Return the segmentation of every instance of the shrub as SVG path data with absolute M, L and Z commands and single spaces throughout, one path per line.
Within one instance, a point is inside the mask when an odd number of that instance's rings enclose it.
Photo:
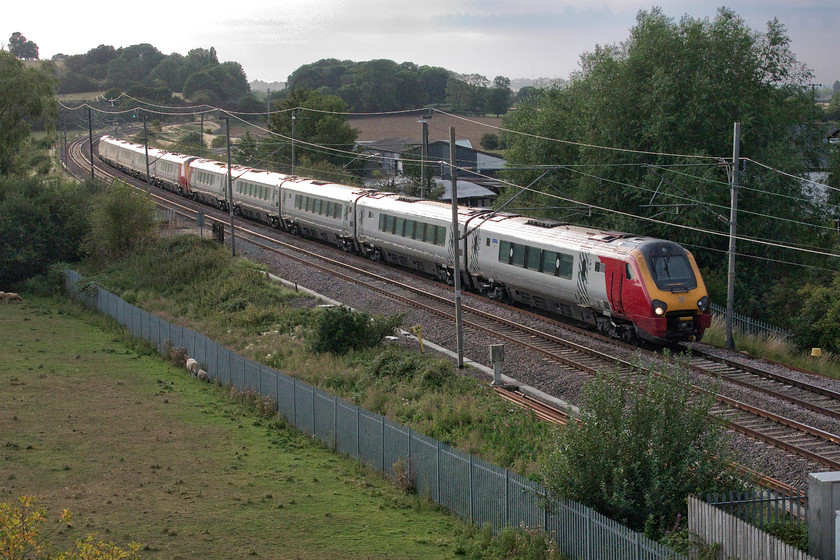
M 88 230 L 88 213 L 86 202 L 89 192 L 86 185 L 63 184 L 32 177 L 0 177 L 0 233 L 0 285 L 8 289 L 20 281 L 46 272 L 52 264 L 63 261 L 70 262 L 78 260 L 82 253 L 82 241 Z
M 724 426 L 709 421 L 709 411 L 714 402 L 713 397 L 692 395 L 690 371 L 685 366 L 670 366 L 663 361 L 657 371 L 648 374 L 637 372 L 638 384 L 621 382 L 616 376 L 601 374 L 585 386 L 580 422 L 572 422 L 562 428 L 554 450 L 543 464 L 544 482 L 551 496 L 578 501 L 637 531 L 644 531 L 649 537 L 658 538 L 680 517 L 686 515 L 686 498 L 687 494 L 738 489 L 743 484 L 730 470 Z
M 315 352 L 328 352 L 336 354 L 345 354 L 349 351 L 378 345 L 401 324 L 404 315 L 397 315 L 385 318 L 380 316 L 372 317 L 368 314 L 363 312 L 352 313 L 347 307 L 340 306 L 326 309 L 317 317 L 312 347 Z
M 47 538 L 63 525 L 70 525 L 71 513 L 65 509 L 60 516 L 54 528 L 46 535 L 42 535 L 40 528 L 47 520 L 44 510 L 36 508 L 34 498 L 24 496 L 19 498 L 17 507 L 0 502 L 0 549 L 4 560 L 46 559 L 55 557 L 50 553 Z M 138 551 L 140 546 L 133 542 L 127 549 L 123 549 L 110 542 L 98 541 L 95 535 L 90 535 L 82 540 L 76 540 L 73 549 L 56 556 L 63 560 L 139 560 Z
M 123 256 L 135 247 L 142 246 L 156 237 L 155 206 L 148 194 L 139 192 L 123 183 L 116 181 L 95 199 L 91 216 L 91 226 L 85 244 L 89 252 L 96 257 L 107 259 L 117 258 Z

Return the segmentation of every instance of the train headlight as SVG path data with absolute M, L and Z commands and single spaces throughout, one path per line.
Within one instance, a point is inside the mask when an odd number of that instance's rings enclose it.
M 699 299 L 697 304 L 699 310 L 703 313 L 708 313 L 710 306 L 710 301 L 707 295 Z
M 652 302 L 652 310 L 655 315 L 660 317 L 664 315 L 667 309 L 667 304 L 659 300 L 654 299 Z

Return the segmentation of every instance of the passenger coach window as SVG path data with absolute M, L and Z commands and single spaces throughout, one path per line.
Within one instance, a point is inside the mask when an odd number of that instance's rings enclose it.
M 511 260 L 511 246 L 510 242 L 506 241 L 501 241 L 499 251 L 499 261 L 503 263 L 510 264 Z
M 526 261 L 527 265 L 527 268 L 531 270 L 540 271 L 541 261 L 541 250 L 533 247 L 527 247 L 527 257 Z
M 548 250 L 512 243 L 505 241 L 500 241 L 499 254 L 499 262 L 523 268 L 571 280 L 574 260 L 572 256 Z
M 445 227 L 396 217 L 385 214 L 380 214 L 379 226 L 379 230 L 384 232 L 389 233 L 403 237 L 441 246 L 445 245 L 446 231 Z

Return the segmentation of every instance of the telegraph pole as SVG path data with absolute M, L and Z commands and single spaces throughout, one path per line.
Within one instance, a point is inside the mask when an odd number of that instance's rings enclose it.
M 291 157 L 291 175 L 295 175 L 295 135 L 296 113 L 296 109 L 292 111 L 291 119 L 292 123 L 291 130 L 292 134 Z
M 735 349 L 733 334 L 734 299 L 735 279 L 735 261 L 737 217 L 737 208 L 740 158 L 739 154 L 740 144 L 740 122 L 734 123 L 732 176 L 731 181 L 731 202 L 728 270 L 727 308 L 726 317 L 726 348 Z
M 267 90 L 267 104 L 266 124 L 270 129 L 270 121 L 271 105 L 271 101 L 270 99 L 271 91 L 269 87 Z
M 458 363 L 458 368 L 463 368 L 464 363 L 463 352 L 462 306 L 460 259 L 460 230 L 458 220 L 457 183 L 455 132 L 454 127 L 449 127 L 450 146 L 451 185 L 452 230 L 452 238 L 454 261 L 454 280 L 455 296 L 456 318 L 456 332 Z
M 428 122 L 424 117 L 419 121 L 422 126 L 422 142 L 421 165 L 421 175 L 420 198 L 426 198 L 426 161 L 428 157 Z
M 147 184 L 147 190 L 151 193 L 151 187 L 149 167 L 148 143 L 147 122 L 147 116 L 145 110 L 143 113 L 144 143 L 145 151 L 146 182 Z
M 92 108 L 88 107 L 88 113 L 89 135 L 89 152 L 90 156 L 91 176 L 91 181 L 95 181 L 94 166 L 93 148 L 92 129 L 92 118 L 91 109 Z
M 200 117 L 200 134 L 199 153 L 199 157 L 203 156 L 204 142 L 204 113 L 201 113 Z
M 226 126 L 227 161 L 227 189 L 230 221 L 231 237 L 231 243 L 232 255 L 236 257 L 235 245 L 234 222 L 234 206 L 232 190 L 231 150 L 230 141 L 229 115 L 224 115 Z

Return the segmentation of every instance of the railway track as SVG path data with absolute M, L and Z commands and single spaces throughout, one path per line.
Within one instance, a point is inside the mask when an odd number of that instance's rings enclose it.
M 731 429 L 807 459 L 829 469 L 840 470 L 840 436 L 821 430 L 757 407 L 717 394 L 711 414 Z M 524 347 L 547 358 L 571 373 L 593 375 L 599 371 L 615 371 L 620 378 L 628 379 L 648 372 L 629 362 L 561 337 L 519 324 L 469 306 L 463 306 L 464 326 Z M 239 221 L 237 236 L 267 251 L 274 252 L 408 304 L 454 320 L 454 310 L 452 300 L 385 277 L 374 272 L 306 250 L 278 239 L 274 232 L 269 236 Z M 708 357 L 692 356 L 689 366 L 695 371 L 749 388 L 835 419 L 840 418 L 840 394 L 790 379 L 748 368 L 734 362 L 717 362 Z M 191 219 L 198 211 L 184 200 L 173 201 L 153 194 L 164 205 Z M 71 155 L 79 160 L 78 168 L 89 173 L 90 165 L 82 148 L 84 141 L 71 145 Z M 224 223 L 228 218 L 214 217 L 209 209 L 202 207 L 209 219 Z M 97 173 L 109 179 L 113 174 L 97 168 Z M 702 388 L 694 386 L 693 391 L 702 392 Z

